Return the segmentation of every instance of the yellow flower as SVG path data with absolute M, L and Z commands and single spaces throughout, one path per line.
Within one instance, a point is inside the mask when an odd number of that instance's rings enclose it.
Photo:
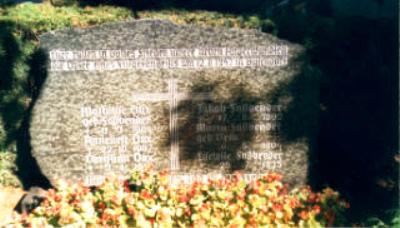
M 146 208 L 144 212 L 144 214 L 148 217 L 155 217 L 155 216 L 157 212 L 160 208 L 160 205 L 157 204 L 155 205 L 150 208 Z
M 205 198 L 203 197 L 205 196 L 199 195 L 196 196 L 189 201 L 190 204 L 193 205 L 197 205 L 203 202 Z
M 181 217 L 182 216 L 184 212 L 182 208 L 177 208 L 176 211 L 176 215 L 177 217 Z
M 89 223 L 93 223 L 93 220 L 94 222 L 97 215 L 92 203 L 88 201 L 84 201 L 86 202 L 82 202 L 81 206 L 82 212 L 82 216 L 84 220 L 85 221 Z

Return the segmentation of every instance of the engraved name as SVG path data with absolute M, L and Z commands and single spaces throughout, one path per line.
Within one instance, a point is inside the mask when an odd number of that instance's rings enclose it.
M 49 54 L 50 60 L 50 71 L 90 71 L 125 70 L 129 69 L 136 70 L 169 69 L 185 69 L 208 68 L 228 68 L 261 67 L 278 67 L 287 65 L 288 61 L 288 47 L 285 45 L 273 45 L 250 48 L 235 48 L 227 47 L 205 48 L 183 49 L 150 49 L 128 50 L 51 50 Z

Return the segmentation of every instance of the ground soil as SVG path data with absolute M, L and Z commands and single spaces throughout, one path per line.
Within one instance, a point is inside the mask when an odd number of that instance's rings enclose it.
M 12 214 L 15 207 L 19 201 L 25 193 L 22 188 L 8 187 L 0 187 L 0 226 L 10 220 Z

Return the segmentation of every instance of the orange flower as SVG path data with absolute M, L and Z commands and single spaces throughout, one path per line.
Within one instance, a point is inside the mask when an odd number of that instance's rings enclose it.
M 192 213 L 190 209 L 188 208 L 186 208 L 185 211 L 185 215 L 187 216 L 191 216 Z
M 308 218 L 308 213 L 306 211 L 302 210 L 298 215 L 302 220 L 307 220 Z
M 54 197 L 54 199 L 57 203 L 58 202 L 62 200 L 62 197 L 58 194 L 57 193 Z
M 143 190 L 142 190 L 140 195 L 141 195 L 142 198 L 147 199 L 151 199 L 152 197 L 152 195 L 145 189 Z
M 129 181 L 127 180 L 123 182 L 124 190 L 126 192 L 131 192 L 129 185 Z
M 313 203 L 316 202 L 317 198 L 317 195 L 313 193 L 310 193 L 309 198 L 308 196 L 308 201 L 309 203 Z
M 184 195 L 183 195 L 179 197 L 179 202 L 186 203 L 189 201 L 188 197 Z
M 150 218 L 148 219 L 151 224 L 154 224 L 155 223 L 155 219 L 154 218 Z
M 280 204 L 274 204 L 272 207 L 273 210 L 276 211 L 282 211 L 283 210 L 283 206 Z
M 98 204 L 98 208 L 102 210 L 103 210 L 107 207 L 106 206 L 104 202 L 99 202 Z
M 130 217 L 135 217 L 136 213 L 136 210 L 132 207 L 128 207 L 127 210 L 128 215 L 132 216 Z
M 321 211 L 321 209 L 319 205 L 314 205 L 313 210 L 316 214 L 319 214 Z
M 160 176 L 165 176 L 169 173 L 168 172 L 167 170 L 163 170 L 159 172 Z

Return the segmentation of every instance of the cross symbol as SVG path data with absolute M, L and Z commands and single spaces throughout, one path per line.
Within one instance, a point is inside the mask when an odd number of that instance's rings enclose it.
M 178 123 L 178 113 L 177 109 L 179 101 L 184 100 L 195 100 L 199 101 L 204 100 L 212 100 L 212 94 L 207 92 L 191 93 L 179 93 L 177 87 L 177 79 L 168 79 L 168 93 L 133 93 L 133 101 L 149 101 L 156 102 L 165 101 L 169 101 L 169 110 L 170 122 L 169 120 L 171 142 L 170 149 L 170 155 L 171 161 L 170 165 L 171 171 L 179 170 L 179 139 L 177 121 Z

